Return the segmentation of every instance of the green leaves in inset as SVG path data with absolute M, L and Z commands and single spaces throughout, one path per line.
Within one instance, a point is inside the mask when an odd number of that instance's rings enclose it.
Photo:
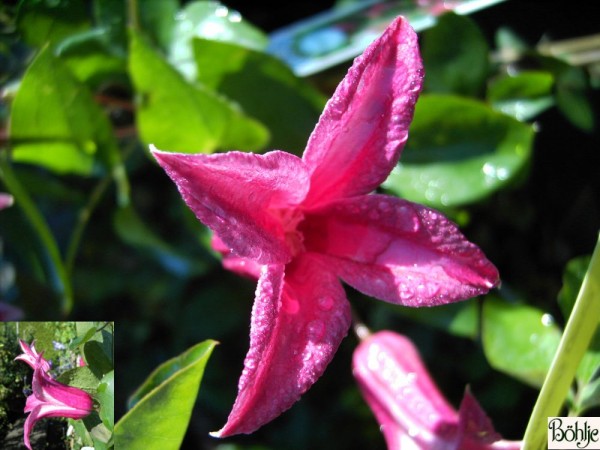
M 245 116 L 237 106 L 202 86 L 190 84 L 136 33 L 132 31 L 130 35 L 130 53 L 129 70 L 140 101 L 136 117 L 140 136 L 145 143 L 154 145 L 162 150 L 191 153 L 198 152 L 210 153 L 219 148 L 243 150 L 255 150 L 264 146 L 268 138 L 268 130 L 255 120 Z
M 425 90 L 431 92 L 462 94 L 462 95 L 475 96 L 483 92 L 489 68 L 488 57 L 489 47 L 483 35 L 475 23 L 469 18 L 451 13 L 447 13 L 440 17 L 436 26 L 423 32 L 422 47 L 422 56 L 427 76 L 425 78 Z
M 522 304 L 511 304 L 490 295 L 485 298 L 483 310 L 482 336 L 485 355 L 492 367 L 535 387 L 541 387 L 558 346 L 561 336 L 561 332 L 554 322 L 551 316 L 535 308 Z
M 130 450 L 178 450 L 185 434 L 203 374 L 205 366 L 216 343 L 209 340 L 193 346 L 182 354 L 160 365 L 133 395 L 130 401 L 131 410 L 127 412 L 115 426 L 115 443 L 117 448 L 126 448 Z
M 510 117 L 495 111 L 483 103 L 474 100 L 448 95 L 422 95 L 416 107 L 414 119 L 410 129 L 410 137 L 399 164 L 384 183 L 384 188 L 407 199 L 439 208 L 463 205 L 480 200 L 510 183 L 524 168 L 529 160 L 533 137 L 533 128 Z

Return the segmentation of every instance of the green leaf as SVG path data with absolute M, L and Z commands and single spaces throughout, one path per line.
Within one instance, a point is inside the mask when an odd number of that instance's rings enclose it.
M 206 364 L 216 342 L 208 340 L 193 346 L 182 354 L 160 365 L 133 395 L 131 401 L 132 409 L 125 414 L 115 426 L 115 443 L 117 448 L 125 448 L 129 450 L 176 450 L 180 448 L 191 414 Z
M 46 1 L 26 0 L 20 2 L 17 19 L 17 25 L 24 39 L 28 44 L 39 47 L 49 44 L 54 46 L 69 36 L 80 32 L 89 29 L 90 25 L 86 9 L 86 3 L 78 0 L 68 0 Z
M 83 389 L 89 392 L 95 392 L 99 383 L 99 379 L 88 366 L 74 368 L 62 373 L 57 379 L 61 383 Z
M 210 153 L 219 148 L 243 150 L 256 150 L 265 145 L 268 138 L 268 130 L 257 121 L 244 115 L 238 107 L 204 87 L 188 83 L 137 34 L 132 31 L 130 35 L 130 55 L 129 68 L 136 91 L 141 100 L 136 116 L 138 128 L 142 139 L 148 144 L 153 144 L 162 150 L 191 153 L 203 152 Z
M 451 13 L 447 13 L 440 17 L 435 26 L 423 32 L 422 43 L 422 56 L 427 75 L 424 80 L 425 91 L 460 94 L 470 96 L 476 96 L 483 92 L 488 73 L 488 45 L 482 33 L 471 19 Z
M 262 31 L 243 20 L 238 12 L 230 9 L 216 1 L 194 1 L 186 5 L 176 16 L 176 23 L 169 53 L 169 61 L 189 80 L 194 80 L 196 76 L 196 67 L 194 60 L 192 46 L 192 39 L 196 37 L 232 43 L 254 50 L 262 50 L 266 48 L 269 39 Z
M 85 356 L 85 360 L 98 379 L 113 369 L 113 361 L 105 352 L 101 343 L 95 340 L 86 342 L 83 346 L 83 352 Z
M 82 175 L 89 175 L 102 168 L 112 172 L 119 188 L 120 199 L 124 201 L 128 195 L 127 181 L 117 144 L 107 117 L 102 110 L 94 101 L 89 90 L 73 76 L 60 60 L 52 55 L 50 49 L 47 47 L 39 53 L 26 72 L 13 103 L 9 130 L 13 147 L 13 161 L 24 162 L 39 165 L 58 173 L 74 173 Z
M 482 327 L 483 331 L 483 346 L 485 354 L 491 366 L 520 380 L 535 387 L 541 387 L 560 341 L 561 333 L 550 315 L 528 305 L 508 303 L 492 296 L 487 296 L 484 302 Z
M 533 136 L 533 128 L 510 117 L 495 111 L 481 102 L 455 96 L 423 95 L 417 104 L 408 142 L 400 162 L 383 185 L 385 189 L 410 200 L 440 208 L 464 205 L 478 201 L 509 184 L 527 165 L 531 151 Z
M 285 64 L 268 54 L 231 43 L 204 39 L 193 39 L 194 54 L 198 68 L 198 79 L 204 84 L 238 102 L 244 110 L 268 126 L 271 132 L 270 147 L 302 152 L 325 104 L 326 99 L 306 81 L 297 77 Z
M 578 415 L 582 415 L 583 412 L 589 409 L 594 408 L 600 406 L 600 376 L 598 376 L 589 383 L 584 386 L 578 394 L 578 399 L 577 403 Z
M 524 72 L 514 75 L 507 75 L 494 80 L 490 84 L 487 94 L 488 100 L 494 108 L 521 121 L 529 120 L 553 105 L 552 90 L 554 80 L 551 73 L 539 71 L 532 71 L 528 72 Z
M 542 56 L 537 55 L 537 59 L 543 69 L 552 73 L 555 80 L 555 95 L 557 107 L 564 116 L 574 125 L 585 131 L 592 131 L 594 124 L 594 115 L 588 92 L 589 88 L 589 81 L 586 73 L 583 68 L 572 66 L 561 60 L 555 58 Z
M 99 385 L 98 385 L 96 397 L 100 403 L 100 408 L 99 415 L 105 427 L 112 432 L 114 427 L 114 371 L 110 371 L 102 378 Z
M 163 0 L 159 1 L 149 0 L 143 0 L 138 4 L 140 5 L 139 12 L 142 29 L 149 33 L 152 39 L 161 49 L 166 51 L 169 47 L 173 39 L 177 14 L 180 2 L 177 0 Z
M 569 318 L 573 307 L 575 303 L 584 278 L 589 266 L 591 259 L 591 255 L 586 255 L 571 259 L 567 264 L 562 279 L 562 287 L 558 294 L 558 302 L 566 322 Z

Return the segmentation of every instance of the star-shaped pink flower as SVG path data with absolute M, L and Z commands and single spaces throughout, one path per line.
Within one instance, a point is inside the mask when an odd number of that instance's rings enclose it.
M 226 426 L 212 435 L 219 437 L 252 432 L 291 406 L 321 376 L 347 332 L 351 321 L 350 308 L 340 279 L 363 293 L 392 303 L 413 306 L 430 306 L 472 297 L 486 292 L 498 282 L 498 272 L 475 245 L 467 241 L 454 224 L 434 210 L 391 196 L 370 193 L 384 181 L 397 162 L 407 135 L 424 74 L 415 34 L 403 17 L 397 19 L 359 56 L 331 98 L 309 140 L 302 158 L 278 150 L 261 155 L 236 152 L 221 154 L 178 154 L 152 150 L 156 159 L 174 181 L 184 199 L 196 216 L 219 236 L 217 242 L 226 250 L 225 265 L 259 278 L 251 321 L 250 346 L 239 383 L 239 392 Z

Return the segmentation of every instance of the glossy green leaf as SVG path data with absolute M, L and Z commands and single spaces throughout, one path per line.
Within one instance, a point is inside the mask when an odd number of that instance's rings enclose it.
M 206 363 L 216 343 L 209 340 L 193 346 L 182 354 L 160 365 L 133 395 L 130 403 L 132 407 L 119 421 L 115 427 L 115 443 L 117 448 L 125 448 L 129 450 L 175 450 L 179 449 L 188 425 Z
M 439 18 L 435 26 L 423 32 L 422 39 L 422 56 L 427 75 L 425 79 L 425 90 L 429 92 L 450 93 L 472 96 L 476 96 L 483 92 L 488 73 L 488 45 L 483 35 L 474 22 L 466 16 L 460 16 L 453 13 L 447 13 Z
M 494 110 L 481 102 L 455 96 L 433 95 L 423 95 L 417 104 L 408 142 L 400 161 L 383 185 L 385 189 L 410 200 L 440 208 L 464 205 L 481 200 L 510 183 L 526 166 L 530 156 L 533 137 L 532 127 Z
M 250 49 L 259 50 L 266 48 L 268 41 L 267 36 L 260 30 L 242 19 L 241 15 L 237 12 L 216 1 L 194 1 L 187 4 L 176 16 L 176 21 L 172 40 L 169 51 L 169 61 L 189 80 L 195 80 L 197 71 L 192 48 L 192 39 L 196 37 L 236 44 Z
M 554 101 L 552 97 L 553 77 L 551 73 L 539 71 L 532 71 L 528 72 L 524 72 L 514 75 L 507 75 L 499 78 L 492 81 L 488 89 L 487 96 L 488 100 L 494 108 L 521 121 L 529 120 L 553 105 Z
M 299 78 L 283 63 L 270 55 L 235 44 L 203 39 L 193 39 L 193 47 L 198 69 L 198 80 L 239 103 L 243 109 L 266 125 L 272 131 L 269 147 L 302 153 L 308 138 L 318 119 L 326 100 L 320 93 L 304 80 Z
M 556 99 L 557 105 L 561 112 L 576 126 L 583 130 L 591 132 L 594 126 L 594 113 L 590 101 L 588 91 L 589 87 L 585 72 L 582 68 L 576 67 L 569 67 L 558 75 L 556 83 Z
M 114 427 L 114 371 L 110 371 L 100 380 L 100 384 L 98 385 L 96 397 L 100 404 L 100 409 L 99 414 L 103 424 L 108 430 L 112 432 Z
M 148 144 L 153 144 L 161 150 L 191 153 L 210 153 L 218 148 L 242 150 L 255 150 L 264 146 L 268 139 L 268 130 L 257 121 L 248 117 L 234 104 L 224 99 L 205 87 L 188 83 L 154 50 L 139 35 L 132 31 L 130 35 L 130 53 L 129 70 L 140 101 L 136 116 L 140 137 Z
M 585 131 L 592 131 L 594 124 L 594 114 L 589 96 L 589 83 L 588 76 L 583 68 L 572 66 L 565 62 L 556 58 L 536 55 L 537 60 L 543 69 L 552 73 L 555 80 L 555 97 L 557 106 L 561 113 L 574 125 Z
M 512 304 L 488 295 L 484 300 L 482 330 L 483 346 L 485 354 L 491 366 L 520 380 L 535 387 L 539 387 L 543 384 L 544 380 L 560 341 L 561 333 L 550 315 L 532 307 L 522 304 Z
M 41 47 L 47 44 L 55 45 L 71 35 L 87 30 L 90 26 L 85 3 L 78 0 L 57 0 L 52 2 L 48 1 L 26 0 L 20 2 L 17 20 L 17 25 L 24 39 L 28 44 Z

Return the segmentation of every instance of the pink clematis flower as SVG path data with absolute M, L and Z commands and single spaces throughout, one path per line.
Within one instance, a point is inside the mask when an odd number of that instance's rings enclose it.
M 32 342 L 30 347 L 25 341 L 20 339 L 19 344 L 23 352 L 23 353 L 15 358 L 15 360 L 20 360 L 28 364 L 32 369 L 36 370 L 37 367 L 40 367 L 44 372 L 48 372 L 51 368 L 50 362 L 47 360 L 40 354 L 35 350 L 34 342 Z
M 32 394 L 27 397 L 24 412 L 30 413 L 25 422 L 24 429 L 24 442 L 27 449 L 32 450 L 29 436 L 36 422 L 44 417 L 65 417 L 75 419 L 81 419 L 92 413 L 93 403 L 91 396 L 86 392 L 80 389 L 62 384 L 50 376 L 47 371 L 50 366 L 40 353 L 31 365 L 31 356 L 36 353 L 32 344 L 31 348 L 21 340 L 20 342 L 25 354 L 16 358 L 25 362 L 34 368 L 32 383 Z
M 312 134 L 302 158 L 278 150 L 261 155 L 236 152 L 215 155 L 170 153 L 153 150 L 154 157 L 176 184 L 184 200 L 202 222 L 217 234 L 216 245 L 225 254 L 224 263 L 230 269 L 258 278 L 250 332 L 250 346 L 239 383 L 239 392 L 225 427 L 211 434 L 217 438 L 240 433 L 251 433 L 286 410 L 321 376 L 348 330 L 351 320 L 350 308 L 340 279 L 364 293 L 392 303 L 413 306 L 430 306 L 480 295 L 499 283 L 497 270 L 474 244 L 467 241 L 454 224 L 434 210 L 392 196 L 371 194 L 387 177 L 401 154 L 422 82 L 423 71 L 415 33 L 403 18 L 398 18 L 356 60 L 330 100 Z
M 522 442 L 503 440 L 494 430 L 492 423 L 467 389 L 458 412 L 449 404 L 439 391 L 424 365 L 416 348 L 408 338 L 392 332 L 382 331 L 367 337 L 356 349 L 353 356 L 353 373 L 366 400 L 380 424 L 389 450 L 520 450 Z

